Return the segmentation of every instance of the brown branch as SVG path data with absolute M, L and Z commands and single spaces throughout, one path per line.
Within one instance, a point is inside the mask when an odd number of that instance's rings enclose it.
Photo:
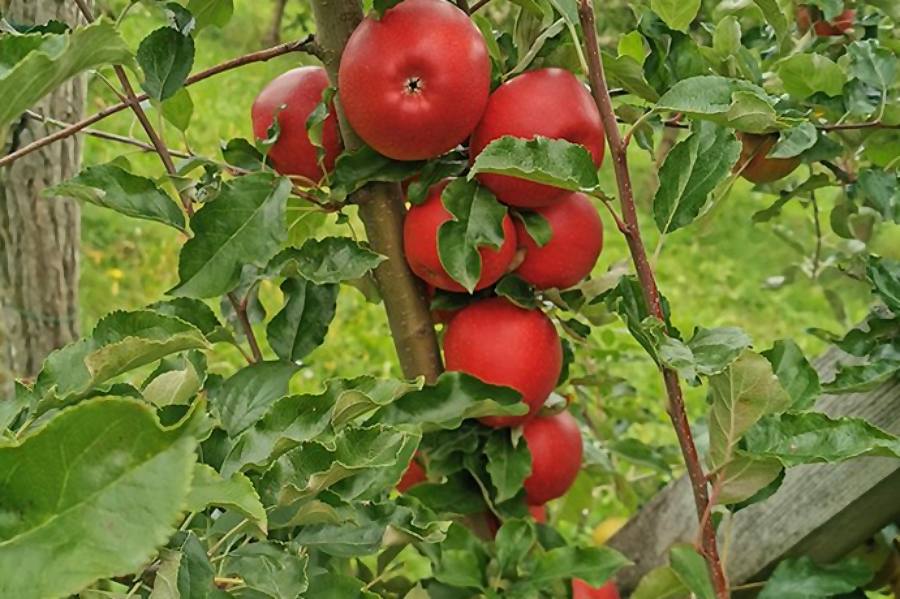
M 433 382 L 442 371 L 441 357 L 423 285 L 409 270 L 403 251 L 402 232 L 405 208 L 399 184 L 370 183 L 364 187 L 351 198 L 359 207 L 359 214 L 365 226 L 368 240 L 373 250 L 388 258 L 375 269 L 375 278 L 383 299 L 393 340 L 404 375 L 409 378 L 424 376 L 427 382 Z M 331 80 L 336 81 L 340 58 L 347 40 L 363 17 L 359 4 L 355 2 L 333 2 L 329 0 L 312 0 L 311 4 L 317 28 L 317 38 L 321 48 L 321 57 Z M 362 143 L 345 118 L 337 97 L 335 105 L 345 147 L 351 150 Z
M 185 82 L 186 87 L 227 71 L 249 64 L 267 61 L 273 58 L 294 52 L 304 52 L 314 55 L 318 55 L 319 51 L 314 39 L 310 34 L 305 39 L 286 43 L 231 59 L 188 77 Z M 130 108 L 133 100 L 126 100 L 106 108 L 97 113 L 52 134 L 24 146 L 18 150 L 0 158 L 1 167 L 52 143 L 67 138 L 84 129 L 112 115 Z M 149 96 L 143 93 L 136 96 L 133 101 L 140 102 L 147 100 Z
M 652 315 L 664 322 L 665 318 L 661 305 L 660 296 L 653 272 L 648 260 L 640 232 L 627 160 L 627 149 L 620 133 L 605 78 L 597 37 L 592 0 L 579 0 L 579 14 L 584 33 L 591 88 L 597 105 L 600 111 L 615 171 L 623 219 L 628 231 L 625 235 L 647 306 Z M 693 490 L 698 520 L 701 527 L 702 553 L 707 562 L 718 599 L 729 598 L 728 586 L 719 557 L 715 532 L 710 519 L 704 517 L 710 505 L 707 481 L 692 435 L 677 374 L 672 369 L 661 367 L 668 398 L 668 411 L 676 432 Z
M 97 138 L 133 146 L 149 152 L 156 152 L 155 148 L 151 144 L 129 137 L 120 135 L 106 131 L 90 128 L 85 128 L 77 132 Z M 31 110 L 27 110 L 24 115 L 34 120 L 53 125 L 62 128 L 70 127 L 72 124 L 36 112 Z M 170 149 L 170 154 L 175 157 L 182 158 L 190 158 L 192 155 L 188 153 Z
M 168 174 L 173 176 L 177 174 L 171 154 L 162 139 L 153 127 L 144 111 L 140 105 L 140 101 L 133 88 L 127 75 L 121 66 L 115 64 L 114 69 L 117 77 L 128 100 L 127 105 L 131 108 L 154 147 Z M 248 339 L 253 356 L 254 361 L 259 361 L 263 358 L 248 317 L 246 304 L 239 301 L 233 293 L 229 293 L 227 296 L 233 307 Z M 179 196 L 189 217 L 194 216 L 194 211 L 191 196 L 187 190 L 180 190 Z M 84 0 L 75 0 L 80 10 L 89 23 L 94 20 L 90 8 Z

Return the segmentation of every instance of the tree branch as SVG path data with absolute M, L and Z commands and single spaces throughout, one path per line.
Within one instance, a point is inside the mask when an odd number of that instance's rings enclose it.
M 315 55 L 320 53 L 312 34 L 304 39 L 286 43 L 231 59 L 188 77 L 185 83 L 186 87 L 219 74 L 248 64 L 267 61 L 273 58 L 294 52 L 303 52 Z M 7 155 L 0 158 L 1 167 L 52 143 L 67 138 L 84 129 L 114 114 L 118 113 L 131 107 L 132 100 L 127 100 L 108 107 L 86 118 L 45 137 L 35 141 Z M 140 102 L 147 100 L 149 95 L 143 93 L 136 96 L 133 101 Z
M 128 100 L 127 104 L 132 110 L 146 133 L 169 175 L 177 175 L 171 153 L 153 127 L 145 113 L 123 68 L 115 64 L 114 69 L 117 77 Z M 238 300 L 232 292 L 226 295 L 233 307 L 248 339 L 253 356 L 253 360 L 257 362 L 262 359 L 262 354 L 249 321 L 246 305 Z M 189 217 L 194 215 L 192 200 L 187 190 L 179 190 L 179 196 Z M 94 18 L 90 8 L 84 0 L 76 0 L 77 5 L 88 22 L 92 22 Z
M 359 204 L 359 214 L 365 226 L 368 240 L 373 250 L 388 258 L 375 269 L 375 278 L 384 302 L 393 340 L 404 375 L 409 378 L 424 376 L 427 382 L 433 382 L 442 371 L 441 357 L 423 285 L 409 270 L 403 251 L 402 230 L 406 210 L 399 184 L 370 183 L 354 195 L 354 202 Z M 311 0 L 323 62 L 332 82 L 336 81 L 342 52 L 348 38 L 362 19 L 362 12 L 357 2 L 333 2 L 329 0 Z M 353 149 L 363 144 L 345 118 L 338 98 L 334 100 L 345 148 Z
M 626 227 L 625 235 L 647 306 L 652 315 L 664 322 L 665 318 L 661 306 L 660 296 L 653 272 L 648 260 L 640 232 L 627 160 L 627 147 L 619 131 L 603 69 L 596 32 L 592 0 L 579 0 L 579 14 L 584 33 L 591 87 L 595 101 L 600 111 L 615 172 L 620 200 L 623 220 Z M 701 527 L 702 552 L 707 562 L 718 599 L 727 599 L 729 595 L 727 582 L 719 559 L 715 532 L 710 518 L 703 518 L 710 505 L 707 481 L 692 435 L 677 374 L 673 370 L 662 367 L 662 373 L 668 398 L 668 412 L 674 426 L 692 485 L 698 520 Z
M 879 119 L 863 123 L 824 124 L 816 125 L 816 128 L 821 131 L 829 131 L 852 130 L 871 128 L 900 129 L 900 125 L 885 124 Z

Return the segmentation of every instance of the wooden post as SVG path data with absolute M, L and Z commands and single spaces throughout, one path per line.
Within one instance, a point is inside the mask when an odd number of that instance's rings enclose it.
M 731 584 L 736 585 L 765 579 L 784 557 L 807 555 L 820 562 L 833 561 L 845 555 L 886 525 L 900 518 L 900 459 L 865 457 L 834 465 L 824 464 L 801 466 L 789 469 L 782 486 L 771 498 L 738 512 L 730 525 L 724 521 L 719 530 L 722 558 Z M 623 591 L 630 592 L 645 573 L 666 561 L 669 548 L 677 542 L 692 542 L 697 535 L 690 481 L 683 477 L 668 486 L 644 507 L 609 543 L 636 563 L 616 576 Z M 836 396 L 823 396 L 815 408 L 832 416 L 852 416 L 862 418 L 894 434 L 900 433 L 900 380 L 895 380 L 871 392 Z M 814 363 L 821 377 L 828 381 L 843 353 L 831 350 Z

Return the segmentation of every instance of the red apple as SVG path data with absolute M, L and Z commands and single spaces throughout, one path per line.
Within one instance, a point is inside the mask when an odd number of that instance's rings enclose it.
M 529 236 L 522 222 L 516 222 L 518 244 L 525 249 L 524 259 L 515 272 L 519 276 L 539 289 L 556 288 L 565 289 L 573 286 L 589 275 L 601 251 L 603 243 L 603 226 L 599 214 L 588 197 L 579 193 L 572 193 L 553 205 L 534 210 L 546 219 L 552 232 L 551 240 L 541 247 Z
M 466 289 L 450 277 L 441 262 L 438 251 L 438 229 L 446 222 L 452 219 L 452 215 L 445 208 L 441 199 L 441 194 L 448 182 L 444 181 L 431 187 L 425 201 L 410 208 L 404 220 L 404 252 L 411 270 L 419 277 L 435 287 L 449 291 L 462 292 Z M 475 287 L 476 290 L 492 285 L 504 275 L 516 254 L 516 232 L 511 217 L 507 214 L 503 220 L 504 242 L 498 250 L 488 246 L 479 249 L 482 262 L 481 276 Z
M 583 145 L 590 153 L 598 168 L 604 156 L 604 135 L 599 112 L 588 90 L 571 72 L 557 68 L 546 68 L 522 74 L 501 85 L 491 95 L 484 113 L 470 140 L 470 156 L 473 161 L 490 142 L 504 136 L 532 139 L 537 136 L 564 140 Z M 509 205 L 530 208 L 550 205 L 570 193 L 565 190 L 508 176 L 493 174 L 479 174 L 478 179 L 496 194 L 499 200 Z
M 384 13 L 380 19 L 368 17 L 353 31 L 343 52 L 339 72 L 339 95 L 347 120 L 365 142 L 383 155 L 399 160 L 416 160 L 432 158 L 450 150 L 468 137 L 483 113 L 490 89 L 491 63 L 484 38 L 469 17 L 452 3 L 445 0 L 405 0 Z
M 309 140 L 306 124 L 308 117 L 322 100 L 323 92 L 329 85 L 325 70 L 321 67 L 307 66 L 288 71 L 273 80 L 262 90 L 253 103 L 251 111 L 254 135 L 259 139 L 265 139 L 276 114 L 280 129 L 279 136 L 268 155 L 278 172 L 285 175 L 299 175 L 316 182 L 325 174 L 318 160 L 317 148 Z M 331 170 L 342 148 L 333 104 L 322 127 L 322 144 L 324 148 L 323 164 L 326 170 Z
M 563 411 L 548 417 L 537 417 L 527 422 L 523 428 L 523 434 L 532 458 L 532 466 L 530 475 L 525 481 L 524 486 L 528 503 L 532 505 L 542 505 L 565 494 L 572 485 L 580 470 L 583 450 L 582 437 L 576 420 L 569 412 Z
M 521 392 L 523 401 L 529 406 L 529 415 L 513 417 L 487 417 L 480 419 L 483 423 L 493 427 L 513 426 L 523 422 L 538 411 L 555 386 L 561 372 L 562 350 L 560 339 L 550 319 L 539 310 L 521 308 L 502 298 L 496 297 L 471 303 L 458 312 L 447 326 L 444 338 L 444 352 L 447 371 L 462 371 L 491 384 L 507 386 Z

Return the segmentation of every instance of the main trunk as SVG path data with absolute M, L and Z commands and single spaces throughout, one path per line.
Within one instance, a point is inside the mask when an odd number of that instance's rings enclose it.
M 76 174 L 81 161 L 81 143 L 76 135 L 27 156 L 0 170 L 0 321 L 0 361 L 0 392 L 6 369 L 16 376 L 28 378 L 34 375 L 49 352 L 78 337 L 78 291 L 80 212 L 78 204 L 67 198 L 43 198 L 42 193 L 45 188 Z M 54 19 L 73 24 L 77 22 L 77 8 L 74 2 L 55 0 L 12 0 L 4 16 L 14 23 L 41 23 Z M 40 113 L 70 122 L 81 119 L 84 111 L 85 85 L 83 78 L 77 78 L 64 84 L 33 108 Z M 11 138 L 0 142 L 10 151 L 47 134 L 52 127 L 23 117 L 21 121 L 11 127 Z

